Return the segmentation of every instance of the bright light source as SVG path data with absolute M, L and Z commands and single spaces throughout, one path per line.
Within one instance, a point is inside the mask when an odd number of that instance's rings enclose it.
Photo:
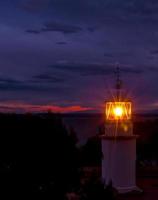
M 118 106 L 114 108 L 114 113 L 116 117 L 121 117 L 123 114 L 123 108 L 120 106 Z
M 131 110 L 132 105 L 131 102 L 107 102 L 106 105 L 106 119 L 109 120 L 130 120 L 131 118 L 131 112 L 132 108 Z

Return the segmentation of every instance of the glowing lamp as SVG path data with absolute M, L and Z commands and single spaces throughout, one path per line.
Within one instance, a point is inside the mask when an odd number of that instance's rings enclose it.
M 130 120 L 131 118 L 131 102 L 107 102 L 106 105 L 106 120 Z
M 121 117 L 123 115 L 123 111 L 122 107 L 119 106 L 115 108 L 114 111 L 114 115 L 117 117 Z

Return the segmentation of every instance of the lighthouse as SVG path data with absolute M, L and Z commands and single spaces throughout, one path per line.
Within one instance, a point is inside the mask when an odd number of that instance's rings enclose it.
M 139 191 L 139 189 L 136 185 L 136 142 L 137 136 L 133 134 L 132 110 L 132 102 L 126 99 L 123 94 L 122 85 L 120 78 L 119 68 L 117 66 L 117 77 L 115 94 L 112 100 L 105 102 L 105 133 L 101 136 L 102 144 L 102 152 L 103 156 L 102 161 L 102 178 L 105 183 L 108 184 L 112 181 L 113 186 L 117 189 L 119 193 L 126 193 L 134 191 Z

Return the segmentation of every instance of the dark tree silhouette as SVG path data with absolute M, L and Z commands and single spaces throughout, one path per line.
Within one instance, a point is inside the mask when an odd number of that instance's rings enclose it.
M 1 124 L 0 135 L 0 198 L 2 195 L 14 197 L 21 199 L 33 197 L 41 199 L 64 199 L 66 192 L 72 189 L 72 187 L 76 187 L 79 182 L 78 169 L 78 155 L 76 147 L 72 139 L 69 135 L 61 120 L 61 116 L 49 113 L 48 114 L 34 115 L 29 114 L 27 115 L 16 115 L 12 114 L 8 115 L 1 114 L 0 117 Z
M 85 184 L 82 189 L 81 194 L 81 200 L 103 200 L 107 199 L 108 200 L 112 200 L 116 199 L 117 193 L 117 192 L 113 187 L 111 183 L 108 185 L 107 186 L 101 181 L 94 176 L 92 176 Z
M 158 156 L 157 158 L 158 152 L 158 135 L 157 137 L 158 129 L 158 120 L 156 119 L 154 120 L 147 120 L 139 122 L 134 123 L 134 134 L 138 134 L 139 136 L 138 140 L 137 141 L 137 151 L 138 159 L 141 160 L 151 160 L 153 159 L 158 160 Z
M 101 142 L 100 138 L 97 136 L 93 137 L 92 137 L 87 140 L 86 144 L 82 146 L 81 151 L 81 160 L 83 165 L 86 166 L 100 166 L 101 164 L 102 157 Z

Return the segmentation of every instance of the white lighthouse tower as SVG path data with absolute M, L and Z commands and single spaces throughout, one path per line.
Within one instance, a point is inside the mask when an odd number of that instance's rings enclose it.
M 119 193 L 126 193 L 138 190 L 140 191 L 136 185 L 136 140 L 137 136 L 133 134 L 132 111 L 132 103 L 123 96 L 122 91 L 121 83 L 119 73 L 119 68 L 117 68 L 117 74 L 116 93 L 114 99 L 106 103 L 105 109 L 106 109 L 105 113 L 106 117 L 105 122 L 105 133 L 102 137 L 102 151 L 103 155 L 102 166 L 102 178 L 105 182 L 107 184 L 112 181 L 113 186 L 117 189 Z

